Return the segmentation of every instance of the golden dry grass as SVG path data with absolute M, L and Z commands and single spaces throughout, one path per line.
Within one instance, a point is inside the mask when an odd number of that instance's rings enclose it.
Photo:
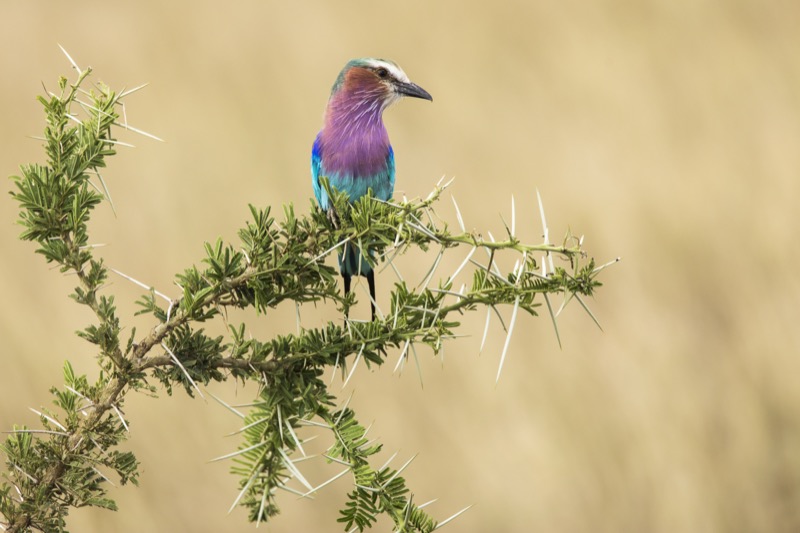
M 513 192 L 528 240 L 540 237 L 534 190 L 541 190 L 552 232 L 586 234 L 588 250 L 598 259 L 625 258 L 601 278 L 606 284 L 592 305 L 605 333 L 574 305 L 560 323 L 564 348 L 560 351 L 548 320 L 520 316 L 503 377 L 493 384 L 504 335 L 496 327 L 482 356 L 477 355 L 483 315 L 464 322 L 474 337 L 449 344 L 444 365 L 422 352 L 424 390 L 411 367 L 398 380 L 387 367 L 371 374 L 360 368 L 349 388 L 363 420 L 401 460 L 420 452 L 406 476 L 420 501 L 438 497 L 432 512 L 442 518 L 472 502 L 477 505 L 450 527 L 452 531 L 647 532 L 800 531 L 800 345 L 797 229 L 800 184 L 800 4 L 749 0 L 548 2 L 496 2 L 477 8 L 463 2 L 305 2 L 168 3 L 18 2 L 4 6 L 0 26 L 3 39 L 0 173 L 14 174 L 18 164 L 42 159 L 38 142 L 25 138 L 42 130 L 41 112 L 33 97 L 69 70 L 56 42 L 113 87 L 152 84 L 128 100 L 128 121 L 168 140 L 164 145 L 135 137 L 136 150 L 122 150 L 106 173 L 119 216 L 103 206 L 96 215 L 92 234 L 108 264 L 169 292 L 173 274 L 201 257 L 202 243 L 220 236 L 231 240 L 248 215 L 245 205 L 309 205 L 308 157 L 331 83 L 347 58 L 370 55 L 394 59 L 435 98 L 435 103 L 405 102 L 386 116 L 398 159 L 398 189 L 412 196 L 426 194 L 441 175 L 457 177 L 453 190 L 469 226 L 499 232 Z M 122 512 L 75 511 L 70 521 L 73 531 L 251 531 L 241 511 L 225 516 L 236 489 L 227 465 L 206 462 L 233 449 L 237 420 L 211 401 L 189 401 L 181 394 L 160 400 L 130 397 L 126 411 L 133 428 L 128 447 L 142 460 L 142 487 L 112 490 Z M 0 429 L 37 420 L 27 409 L 49 403 L 47 388 L 59 382 L 65 358 L 83 372 L 95 373 L 93 351 L 72 334 L 91 318 L 66 298 L 74 282 L 49 269 L 16 236 L 15 205 L 3 195 L 0 342 Z M 285 495 L 284 512 L 267 531 L 336 531 L 335 514 L 344 482 L 308 502 Z M 293 328 L 291 312 L 258 319 L 264 334 Z M 118 278 L 112 287 L 127 314 L 140 291 Z M 225 385 L 212 388 L 231 401 L 246 403 L 253 392 Z M 418 254 L 403 263 L 407 276 L 421 278 L 426 259 Z M 308 471 L 318 483 L 332 472 L 320 465 Z M 385 290 L 393 275 L 387 270 L 378 282 Z M 442 204 L 442 215 L 455 220 L 448 201 Z M 309 311 L 310 323 L 327 315 Z M 442 266 L 453 270 L 461 256 Z

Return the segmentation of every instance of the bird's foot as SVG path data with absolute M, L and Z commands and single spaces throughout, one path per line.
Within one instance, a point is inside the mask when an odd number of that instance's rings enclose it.
M 331 223 L 335 229 L 339 229 L 340 225 L 340 220 L 338 214 L 333 206 L 328 208 L 326 213 L 328 219 Z

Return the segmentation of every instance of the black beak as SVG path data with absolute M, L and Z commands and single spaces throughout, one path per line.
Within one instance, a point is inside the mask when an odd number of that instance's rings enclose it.
M 424 99 L 431 101 L 434 99 L 432 97 L 429 93 L 419 86 L 413 83 L 409 82 L 396 81 L 395 84 L 396 91 L 400 94 L 406 96 Z

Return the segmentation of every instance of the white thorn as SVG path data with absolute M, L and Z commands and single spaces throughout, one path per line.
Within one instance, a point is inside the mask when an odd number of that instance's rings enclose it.
M 515 210 L 515 202 L 513 194 L 512 193 L 511 200 L 511 237 L 515 237 L 516 233 L 515 232 L 515 221 L 516 217 Z
M 457 218 L 460 228 L 463 233 L 466 233 L 465 226 L 460 210 L 454 196 L 452 194 L 451 196 L 456 212 Z
M 407 339 L 398 359 L 397 363 L 392 372 L 394 374 L 401 366 L 401 364 L 405 359 L 410 342 L 411 341 Z
M 552 320 L 557 338 L 558 343 L 560 348 L 562 348 L 562 345 L 555 315 L 553 311 L 549 296 L 547 293 L 543 293 L 548 309 L 550 315 Z
M 415 362 L 417 368 L 420 381 L 420 384 L 421 388 L 425 388 L 424 387 L 421 368 L 415 347 L 413 343 L 411 345 L 412 352 L 414 356 Z
M 261 473 L 258 469 L 255 469 L 245 485 L 242 489 L 238 494 L 228 511 L 229 515 L 237 505 L 244 495 L 249 489 L 256 479 L 260 477 Z
M 432 266 L 426 275 L 426 276 L 417 288 L 427 288 L 428 284 L 432 278 L 443 256 L 445 248 L 443 246 L 439 252 Z
M 387 487 L 402 471 L 404 471 L 417 456 L 419 454 L 415 454 L 390 477 L 381 487 Z
M 437 530 L 444 526 L 468 510 L 473 506 L 471 505 L 464 508 L 441 522 L 440 521 L 434 529 L 435 530 Z
M 282 448 L 278 448 L 278 450 L 283 459 L 284 464 L 300 483 L 304 485 L 308 490 L 314 489 L 294 464 L 289 457 Z
M 130 432 L 128 425 L 127 425 L 122 414 L 115 404 L 111 404 L 112 409 L 113 409 L 119 418 L 121 423 L 127 432 Z
M 476 247 L 473 247 L 468 254 L 461 264 L 454 273 L 450 276 L 450 280 L 454 280 L 456 277 L 466 265 L 470 260 L 472 256 L 477 249 Z
M 30 410 L 39 416 L 44 418 L 54 425 L 58 427 L 64 431 L 67 431 L 67 428 L 53 418 L 33 408 L 29 408 L 29 410 Z
M 544 211 L 541 196 L 539 192 L 538 187 L 536 191 L 540 213 L 543 230 L 544 241 L 545 245 L 549 243 L 549 232 Z
M 79 74 L 82 74 L 82 70 L 79 68 L 77 64 L 70 55 L 65 49 L 64 47 L 59 44 L 58 45 L 59 47 L 69 61 Z
M 198 393 L 201 398 L 205 399 L 205 396 L 204 396 L 195 382 L 191 377 L 185 367 L 183 366 L 174 353 L 166 344 L 163 340 L 161 345 L 169 354 L 172 359 L 182 371 L 189 381 L 193 387 Z
M 610 266 L 620 261 L 621 261 L 621 257 L 618 257 L 613 260 L 606 263 L 600 266 L 595 268 L 592 272 L 593 273 L 597 273 Z
M 511 338 L 519 306 L 520 297 L 517 296 L 513 307 L 511 319 L 509 324 L 508 331 L 505 342 L 496 378 L 496 383 L 498 383 L 510 343 Z
M 164 142 L 164 140 L 154 135 L 134 127 L 126 123 L 122 124 L 114 121 L 114 125 L 144 136 L 160 142 Z
M 131 94 L 147 86 L 148 84 L 149 83 L 145 83 L 138 86 L 128 90 L 123 90 L 123 91 L 119 96 L 119 98 L 122 98 Z
M 310 490 L 302 495 L 303 497 L 307 497 L 315 492 L 316 492 L 331 483 L 335 481 L 347 473 L 352 469 L 348 467 L 338 474 L 314 488 Z
M 224 460 L 241 455 L 250 451 L 266 445 L 266 442 L 260 442 L 258 443 L 243 449 L 237 450 L 233 452 L 220 456 L 214 458 L 208 461 L 209 463 L 216 462 Z
M 347 400 L 340 410 L 339 417 L 338 415 L 337 419 L 334 424 L 336 427 L 339 424 L 353 396 L 353 393 L 351 393 Z
M 113 268 L 108 267 L 111 271 L 122 277 L 146 290 L 153 290 L 155 294 L 163 299 L 169 303 L 173 302 L 169 297 L 157 290 L 152 287 L 145 284 Z
M 339 247 L 344 245 L 350 241 L 350 236 L 334 246 L 323 252 L 314 258 L 310 260 L 307 264 L 311 264 L 321 259 Z
M 598 320 L 585 303 L 581 297 L 577 294 L 574 294 L 575 297 L 584 309 L 589 315 L 600 330 L 603 331 L 602 327 Z

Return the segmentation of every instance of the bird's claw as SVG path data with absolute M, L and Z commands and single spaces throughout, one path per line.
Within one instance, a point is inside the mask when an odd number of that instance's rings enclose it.
M 332 205 L 327 211 L 327 217 L 329 221 L 330 221 L 334 228 L 338 230 L 340 226 L 340 222 L 338 214 Z

